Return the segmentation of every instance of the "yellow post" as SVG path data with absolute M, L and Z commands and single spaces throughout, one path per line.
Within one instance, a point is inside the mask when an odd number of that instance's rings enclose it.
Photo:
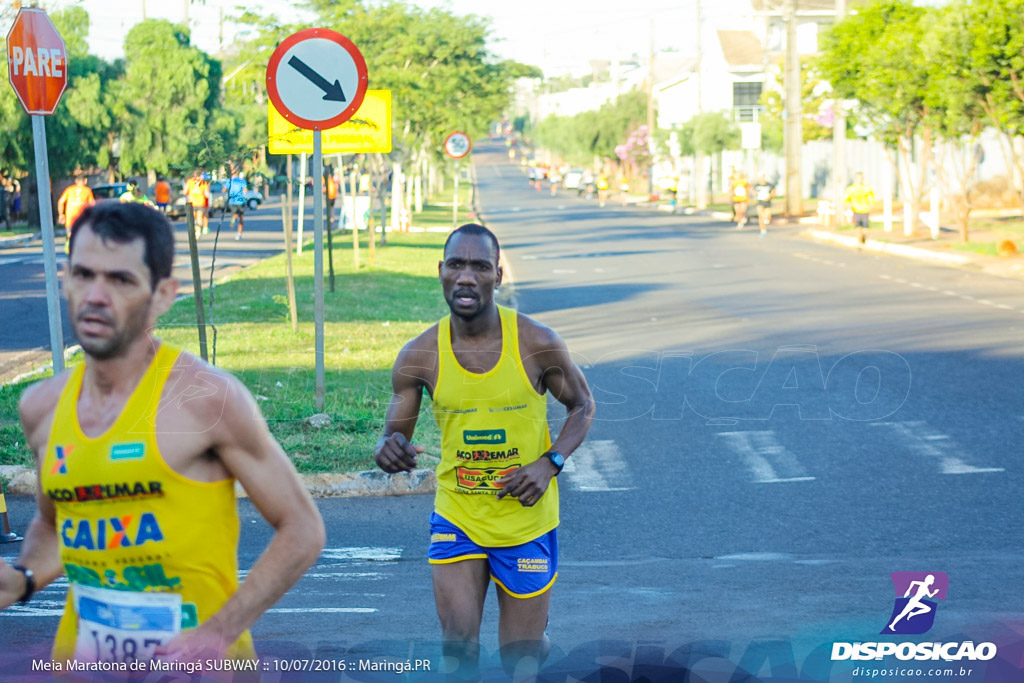
M 12 531 L 9 522 L 6 502 L 3 490 L 2 482 L 0 482 L 0 517 L 2 521 L 3 532 L 0 536 L 0 543 L 8 543 L 17 542 L 23 540 L 21 536 L 19 536 Z

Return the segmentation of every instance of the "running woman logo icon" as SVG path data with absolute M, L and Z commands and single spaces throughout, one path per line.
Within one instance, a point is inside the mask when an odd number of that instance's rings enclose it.
M 894 608 L 887 625 L 880 634 L 894 634 L 915 635 L 924 634 L 933 627 L 937 605 L 934 599 L 944 600 L 948 589 L 949 579 L 945 572 L 895 572 L 890 575 L 896 595 Z

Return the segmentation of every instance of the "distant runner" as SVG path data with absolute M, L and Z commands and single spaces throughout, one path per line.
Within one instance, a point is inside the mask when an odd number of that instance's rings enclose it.
M 241 240 L 244 226 L 244 216 L 246 205 L 246 193 L 248 189 L 247 181 L 242 173 L 238 172 L 229 180 L 227 189 L 228 195 L 228 205 L 233 215 L 232 221 L 237 223 L 237 231 L 235 239 Z
M 65 242 L 65 252 L 68 252 L 74 223 L 84 210 L 95 203 L 93 192 L 88 186 L 86 175 L 79 173 L 75 175 L 74 184 L 65 189 L 58 201 L 58 222 L 65 226 L 67 234 Z
M 747 222 L 747 211 L 750 194 L 750 186 L 743 172 L 733 169 L 733 173 L 730 186 L 734 213 L 734 220 L 737 224 L 737 229 L 741 229 Z
M 459 676 L 476 676 L 482 611 L 490 581 L 495 581 L 499 611 L 499 639 L 503 663 L 509 672 L 527 654 L 539 665 L 550 646 L 545 630 L 552 586 L 557 576 L 558 476 L 568 456 L 581 444 L 590 426 L 595 405 L 582 372 L 571 359 L 563 340 L 551 329 L 494 301 L 494 291 L 502 279 L 497 238 L 481 225 L 467 224 L 450 233 L 439 268 L 440 283 L 451 314 L 408 343 L 399 354 L 392 372 L 393 395 L 387 411 L 385 431 L 376 448 L 375 461 L 387 473 L 416 469 L 423 447 L 411 444 L 424 390 L 430 394 L 442 437 L 435 510 L 431 516 L 429 557 L 445 655 L 460 660 Z M 567 417 L 556 441 L 551 443 L 547 425 L 547 391 L 566 407 Z
M 844 204 L 851 208 L 858 235 L 858 241 L 862 245 L 866 243 L 866 235 L 869 228 L 869 212 L 877 200 L 871 187 L 865 184 L 863 173 L 858 172 L 855 176 L 855 182 L 846 189 Z
M 772 215 L 772 199 L 775 195 L 775 185 L 768 182 L 765 175 L 761 174 L 753 188 L 753 192 L 757 203 L 757 210 L 760 233 L 762 237 L 766 235 L 767 227 L 771 223 Z

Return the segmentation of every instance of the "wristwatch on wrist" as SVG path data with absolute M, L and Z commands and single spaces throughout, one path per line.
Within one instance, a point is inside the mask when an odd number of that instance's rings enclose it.
M 555 476 L 558 476 L 561 472 L 565 464 L 565 459 L 563 455 L 556 451 L 549 451 L 544 453 L 543 453 L 541 457 L 546 457 L 556 466 L 557 470 Z
M 25 589 L 22 595 L 18 600 L 19 604 L 25 604 L 30 600 L 34 593 L 36 588 L 36 584 L 32 570 L 18 564 L 11 564 L 12 568 L 20 572 L 24 575 L 26 582 Z

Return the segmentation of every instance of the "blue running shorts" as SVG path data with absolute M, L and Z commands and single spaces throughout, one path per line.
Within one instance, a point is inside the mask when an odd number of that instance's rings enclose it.
M 458 527 L 433 511 L 430 518 L 431 541 L 428 552 L 428 559 L 431 564 L 444 564 L 473 559 L 483 559 L 488 561 L 492 580 L 511 596 L 523 599 L 535 597 L 550 589 L 557 577 L 557 528 L 525 544 L 506 547 L 485 547 L 477 545 Z

